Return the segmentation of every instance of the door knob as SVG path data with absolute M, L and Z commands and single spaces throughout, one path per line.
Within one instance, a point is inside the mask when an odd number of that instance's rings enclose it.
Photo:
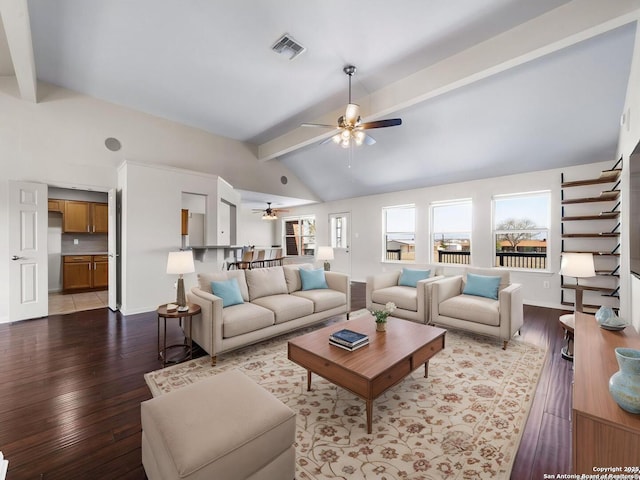
M 16 256 L 18 255 L 13 255 L 11 259 L 14 261 L 19 260 L 24 258 L 25 257 Z

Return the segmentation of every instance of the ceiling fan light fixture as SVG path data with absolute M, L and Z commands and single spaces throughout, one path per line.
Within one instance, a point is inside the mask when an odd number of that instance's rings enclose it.
M 351 103 L 349 103 L 346 109 L 345 116 L 345 122 L 347 125 L 354 126 L 358 123 L 360 119 L 359 112 L 359 105 Z

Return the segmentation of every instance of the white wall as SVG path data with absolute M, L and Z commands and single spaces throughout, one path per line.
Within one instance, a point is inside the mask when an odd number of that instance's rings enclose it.
M 10 284 L 8 262 L 10 255 L 8 244 L 8 180 L 28 181 L 63 187 L 75 187 L 105 192 L 118 185 L 118 168 L 125 158 L 134 161 L 181 166 L 203 172 L 221 176 L 237 188 L 248 190 L 263 191 L 277 195 L 314 199 L 314 195 L 287 169 L 278 162 L 258 162 L 253 148 L 240 142 L 112 104 L 44 83 L 38 85 L 40 103 L 34 104 L 21 100 L 15 78 L 0 77 L 0 219 L 3 233 L 0 238 L 0 269 L 0 323 L 9 321 L 9 288 Z M 118 153 L 105 149 L 104 140 L 109 137 L 117 137 L 124 147 Z M 287 185 L 282 185 L 279 179 L 284 174 L 290 179 Z M 154 215 L 164 215 L 161 210 L 151 209 Z M 149 190 L 162 188 L 149 184 Z M 175 245 L 180 245 L 179 237 Z
M 629 159 L 631 154 L 640 141 L 640 36 L 637 31 L 636 36 L 626 99 L 623 114 L 624 123 L 621 125 L 618 151 L 624 162 L 622 181 L 622 192 L 621 216 L 623 224 L 630 221 L 629 170 Z M 640 280 L 630 274 L 630 255 L 628 230 L 623 230 L 621 256 L 622 273 L 621 278 L 621 302 L 620 317 L 626 319 L 630 319 L 637 331 L 640 331 Z
M 328 215 L 337 212 L 351 212 L 352 226 L 351 238 L 352 280 L 365 281 L 367 276 L 385 271 L 398 270 L 406 265 L 382 261 L 382 229 L 381 209 L 386 206 L 416 204 L 416 265 L 429 264 L 429 206 L 431 202 L 467 198 L 471 198 L 473 205 L 472 264 L 479 267 L 491 267 L 493 262 L 495 247 L 492 236 L 492 195 L 550 190 L 552 202 L 550 242 L 548 248 L 549 272 L 531 272 L 512 270 L 512 281 L 523 284 L 525 301 L 529 304 L 560 308 L 560 253 L 561 249 L 560 224 L 561 213 L 560 196 L 561 172 L 565 173 L 565 180 L 577 180 L 597 177 L 600 171 L 612 167 L 615 160 L 606 162 L 474 181 L 350 199 L 300 207 L 292 209 L 292 215 L 316 214 L 317 243 L 321 245 L 329 244 Z M 450 266 L 445 268 L 445 274 L 456 274 L 461 268 Z M 544 281 L 549 281 L 549 288 L 544 288 Z
M 272 221 L 262 220 L 262 213 L 255 213 L 250 209 L 242 208 L 238 210 L 238 230 L 237 245 L 253 245 L 266 247 L 271 245 L 280 244 L 280 240 L 275 236 L 275 228 L 278 221 Z

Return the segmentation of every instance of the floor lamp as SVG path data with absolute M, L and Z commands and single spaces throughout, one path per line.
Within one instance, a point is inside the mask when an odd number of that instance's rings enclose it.
M 564 276 L 575 277 L 576 283 L 574 309 L 574 314 L 570 314 L 562 315 L 559 320 L 564 331 L 567 344 L 562 348 L 561 353 L 562 358 L 573 361 L 573 335 L 576 321 L 575 312 L 583 312 L 583 290 L 579 283 L 579 278 L 589 278 L 596 275 L 594 264 L 593 254 L 589 253 L 573 253 L 563 253 L 561 263 L 560 274 Z
M 178 306 L 177 310 L 181 312 L 189 310 L 186 299 L 183 277 L 183 274 L 187 273 L 191 273 L 195 271 L 192 251 L 188 250 L 186 251 L 170 252 L 168 256 L 166 274 L 178 274 L 179 276 L 177 283 L 177 297 L 176 302 Z
M 579 279 L 593 277 L 596 275 L 595 271 L 593 255 L 592 253 L 570 253 L 563 253 L 561 263 L 560 274 L 564 276 L 576 277 L 575 305 L 574 312 L 583 312 L 583 290 L 579 284 Z

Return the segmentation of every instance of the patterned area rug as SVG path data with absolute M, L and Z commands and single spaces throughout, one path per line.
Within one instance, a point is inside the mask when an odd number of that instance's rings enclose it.
M 287 359 L 286 339 L 305 333 L 300 331 L 222 356 L 212 368 L 208 356 L 146 374 L 145 379 L 154 397 L 166 393 L 229 369 L 238 369 L 253 379 L 297 412 L 296 455 L 296 479 L 370 479 L 385 480 L 408 479 L 422 480 L 443 479 L 508 479 L 546 354 L 545 349 L 518 341 L 511 341 L 506 351 L 501 349 L 502 341 L 448 330 L 444 349 L 429 361 L 429 378 L 425 379 L 422 367 L 373 402 L 373 434 L 366 434 L 365 401 L 314 374 L 311 392 L 306 391 L 306 371 Z M 393 328 L 391 319 L 387 328 Z

